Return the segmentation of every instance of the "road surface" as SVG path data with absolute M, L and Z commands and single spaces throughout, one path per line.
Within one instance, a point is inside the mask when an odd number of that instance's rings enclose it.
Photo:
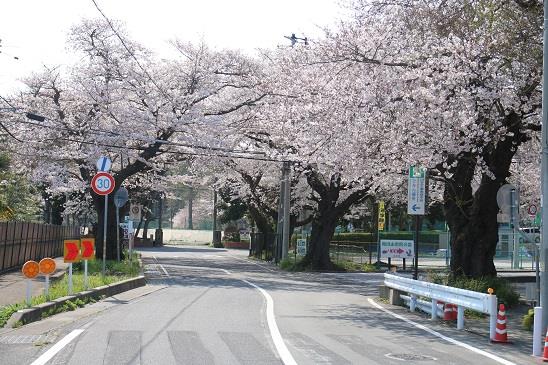
M 435 332 L 426 332 L 420 325 L 430 326 L 429 320 L 412 317 L 412 323 L 397 316 L 408 314 L 403 310 L 378 302 L 378 286 L 382 279 L 382 274 L 348 274 L 292 273 L 282 272 L 267 264 L 247 260 L 245 251 L 170 246 L 142 251 L 148 286 L 113 297 L 71 313 L 57 315 L 37 323 L 0 335 L 0 364 L 166 364 L 403 364 L 497 364 L 528 363 L 533 358 L 501 355 L 501 348 L 489 344 L 486 338 L 461 332 L 432 323 Z

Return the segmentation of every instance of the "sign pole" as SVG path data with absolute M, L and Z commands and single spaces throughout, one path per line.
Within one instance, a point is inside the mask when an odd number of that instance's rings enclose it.
M 45 297 L 48 298 L 49 298 L 49 275 L 45 275 Z
M 69 268 L 68 285 L 68 295 L 72 295 L 73 293 L 73 278 L 72 273 L 73 275 L 72 267 L 72 263 L 69 263 Z
M 27 279 L 26 294 L 26 302 L 27 306 L 31 307 L 31 291 L 32 283 L 30 279 Z
M 103 278 L 105 276 L 106 268 L 106 248 L 107 232 L 107 228 L 108 208 L 108 194 L 106 194 L 105 197 L 104 219 L 103 234 L 103 255 L 102 270 L 102 274 Z
M 415 215 L 415 240 L 414 244 L 415 262 L 413 277 L 414 281 L 418 279 L 418 272 L 419 242 L 420 222 L 420 215 Z
M 120 226 L 119 221 L 119 209 L 120 208 L 116 207 L 116 227 L 117 245 L 117 261 L 120 262 L 120 243 L 119 226 Z
M 84 260 L 84 289 L 87 290 L 88 288 L 88 260 Z

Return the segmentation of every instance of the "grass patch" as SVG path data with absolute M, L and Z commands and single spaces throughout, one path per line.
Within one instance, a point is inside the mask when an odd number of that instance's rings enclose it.
M 338 263 L 334 264 L 334 265 L 338 271 L 355 272 L 376 272 L 378 271 L 375 265 L 366 263 L 362 264 L 354 262 L 355 261 L 345 260 L 339 260 Z
M 93 288 L 114 283 L 137 276 L 140 271 L 138 256 L 134 254 L 134 258 L 131 263 L 127 259 L 121 262 L 111 261 L 106 261 L 106 275 L 102 277 L 102 260 L 92 260 L 88 262 L 88 288 Z M 33 306 L 68 295 L 68 273 L 61 280 L 53 282 L 50 286 L 49 291 L 49 296 L 42 295 L 31 297 L 31 306 Z M 70 311 L 94 301 L 93 299 L 82 299 L 78 298 L 65 304 L 57 309 L 44 312 L 41 316 L 44 318 L 60 312 Z M 73 293 L 84 291 L 84 263 L 77 263 L 73 265 Z M 26 302 L 19 303 L 0 307 L 0 328 L 4 326 L 14 312 L 27 307 Z
M 279 265 L 280 269 L 287 271 L 295 272 L 298 271 L 304 271 L 304 267 L 301 264 L 301 260 L 302 260 L 299 256 L 296 260 L 294 256 L 291 256 L 287 258 L 282 260 L 281 260 Z

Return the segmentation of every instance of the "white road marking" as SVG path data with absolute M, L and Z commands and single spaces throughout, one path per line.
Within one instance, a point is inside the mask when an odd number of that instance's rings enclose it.
M 517 365 L 512 362 L 480 349 L 446 336 L 423 325 L 417 323 L 408 319 L 389 310 L 383 307 L 370 298 L 367 299 L 372 305 L 381 310 L 389 314 L 394 317 L 404 321 L 416 327 L 425 331 L 446 341 L 469 350 L 476 353 L 491 359 L 502 364 L 507 365 Z
M 234 255 L 230 255 L 229 253 L 229 256 L 238 260 L 243 261 L 247 263 L 251 263 L 264 269 L 273 272 L 277 271 L 270 268 L 269 268 L 257 263 L 252 260 L 248 259 L 244 259 L 236 256 Z
M 166 269 L 160 264 L 159 265 L 160 267 L 166 276 L 169 278 L 170 276 Z
M 30 365 L 43 365 L 47 363 L 51 359 L 68 344 L 82 333 L 85 331 L 82 329 L 76 329 L 71 332 L 53 346 L 32 363 Z
M 266 312 L 267 314 L 267 321 L 270 332 L 272 338 L 279 355 L 282 361 L 286 365 L 298 365 L 285 344 L 284 340 L 279 331 L 276 321 L 274 311 L 274 305 L 272 297 L 263 289 L 257 285 L 250 282 L 246 280 L 242 279 L 242 281 L 255 288 L 265 297 L 267 304 Z

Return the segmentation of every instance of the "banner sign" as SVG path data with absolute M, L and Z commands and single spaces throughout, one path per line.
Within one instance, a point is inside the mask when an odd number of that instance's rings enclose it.
M 381 258 L 401 258 L 412 259 L 414 256 L 414 244 L 413 240 L 401 240 L 381 239 L 380 244 Z
M 382 231 L 384 230 L 385 222 L 385 208 L 384 201 L 380 201 L 379 203 L 378 212 L 378 231 Z

